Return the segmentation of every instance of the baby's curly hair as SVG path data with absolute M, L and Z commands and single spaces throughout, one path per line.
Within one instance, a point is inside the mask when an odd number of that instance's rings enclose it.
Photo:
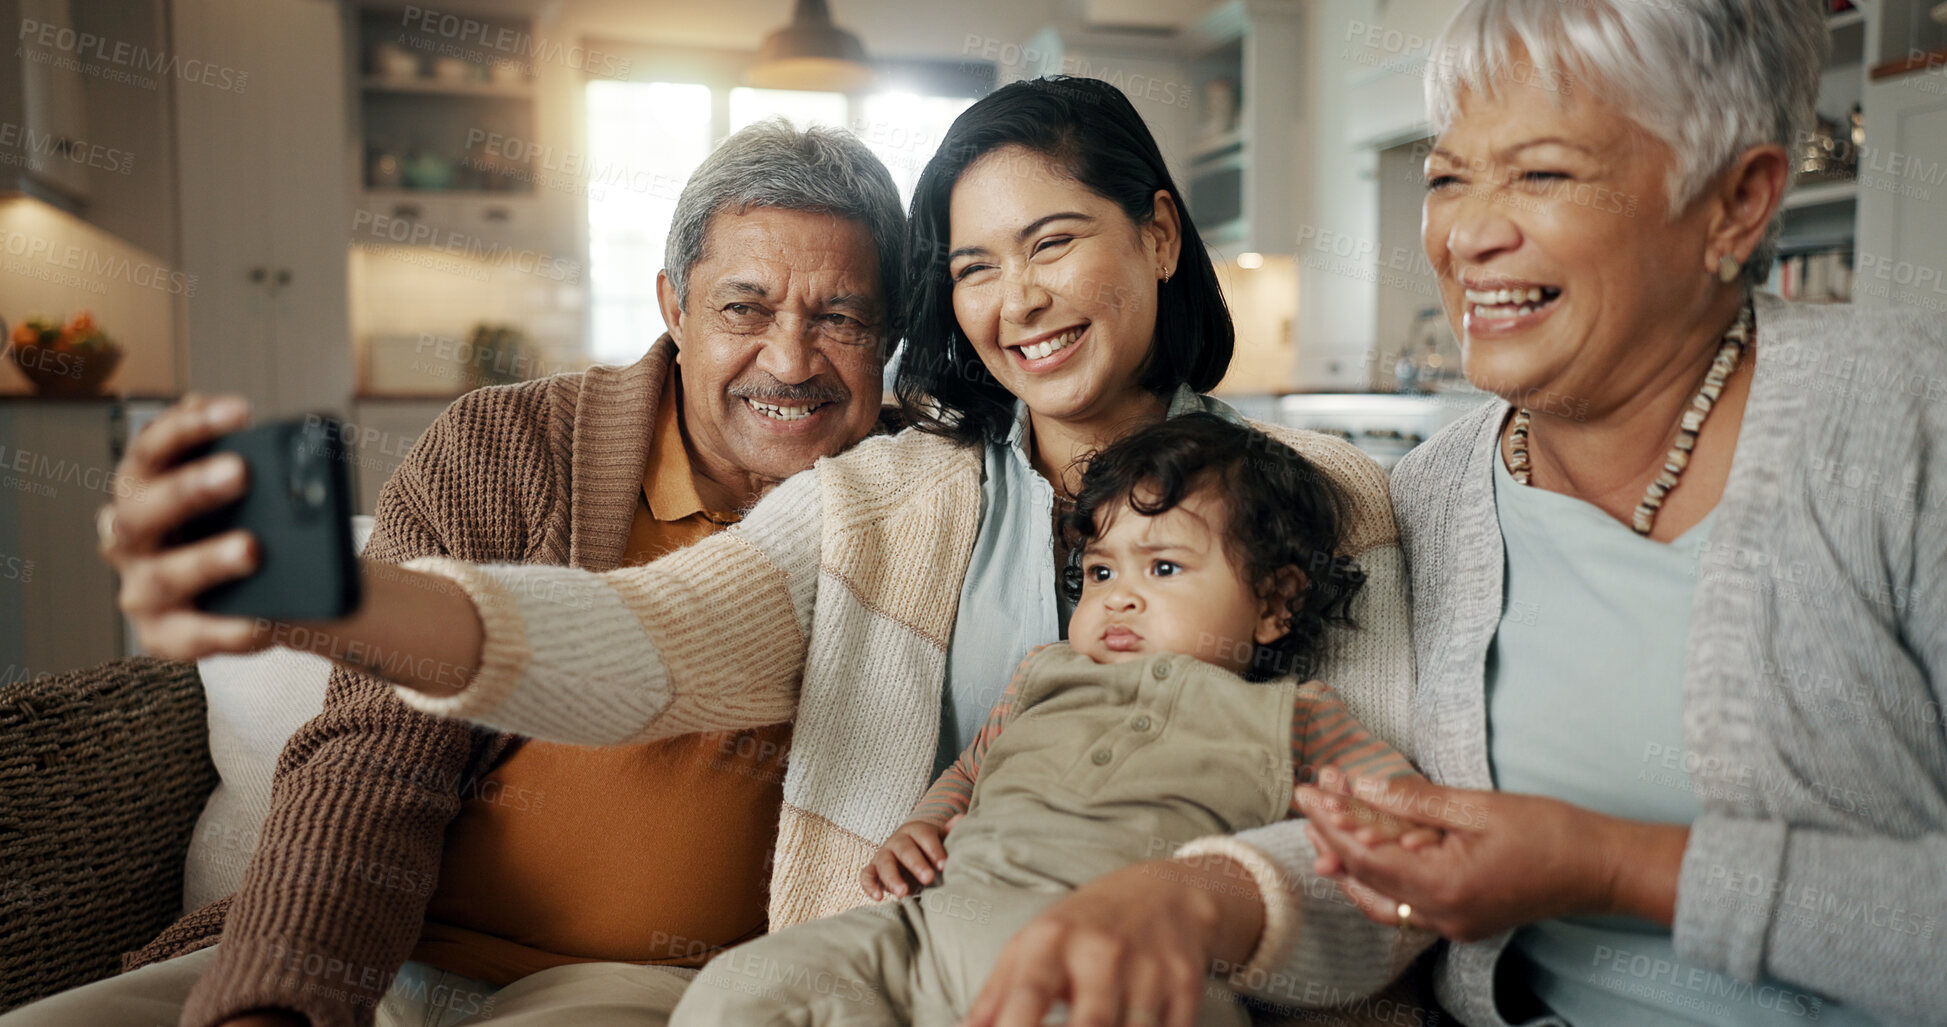
M 1255 430 L 1204 412 L 1170 418 L 1081 459 L 1086 471 L 1073 509 L 1063 516 L 1061 530 L 1073 553 L 1078 553 L 1107 527 L 1097 521 L 1098 513 L 1125 503 L 1141 515 L 1160 516 L 1202 488 L 1215 487 L 1230 511 L 1223 535 L 1226 550 L 1262 599 L 1276 590 L 1280 570 L 1299 569 L 1308 583 L 1289 599 L 1289 631 L 1272 643 L 1256 646 L 1244 677 L 1257 682 L 1289 674 L 1310 675 L 1328 623 L 1353 624 L 1349 606 L 1366 578 L 1353 560 L 1336 554 L 1346 517 L 1345 500 L 1329 479 L 1293 449 Z M 1080 562 L 1071 560 L 1062 582 L 1071 598 L 1079 598 L 1082 582 Z

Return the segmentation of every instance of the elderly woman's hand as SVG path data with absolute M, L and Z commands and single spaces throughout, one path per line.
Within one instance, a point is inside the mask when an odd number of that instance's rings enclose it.
M 1194 860 L 1158 860 L 1133 865 L 1098 878 L 1053 905 L 1013 936 L 972 1006 L 963 1027 L 1038 1027 L 1055 1001 L 1067 1002 L 1069 1027 L 1119 1027 L 1131 1023 L 1160 1027 L 1194 1027 L 1212 963 L 1241 964 L 1255 946 L 1262 929 L 1263 906 L 1251 876 L 1235 863 L 1219 857 Z
M 200 445 L 246 426 L 249 406 L 237 396 L 188 396 L 161 414 L 135 437 L 117 470 L 114 502 L 100 512 L 101 553 L 120 575 L 119 605 L 133 624 L 143 646 L 154 655 L 187 660 L 214 653 L 251 651 L 262 646 L 256 622 L 249 618 L 212 616 L 195 609 L 194 598 L 212 585 L 251 573 L 257 562 L 256 542 L 246 531 L 232 531 L 184 546 L 165 548 L 169 535 L 191 518 L 236 499 L 245 491 L 248 471 L 241 457 L 225 453 L 183 463 L 184 455 Z
M 1531 922 L 1579 913 L 1625 913 L 1668 926 L 1673 920 L 1677 879 L 1688 832 L 1684 827 L 1618 819 L 1544 797 L 1442 787 L 1420 779 L 1348 782 L 1341 777 L 1321 775 L 1320 787 L 1300 786 L 1296 796 L 1320 856 L 1316 871 L 1347 884 L 1347 893 L 1373 921 L 1398 925 L 1400 902 L 1409 906 L 1412 924 L 1459 942 L 1479 940 Z M 1440 837 L 1418 845 L 1369 844 L 1360 837 L 1365 823 L 1384 815 L 1442 830 Z

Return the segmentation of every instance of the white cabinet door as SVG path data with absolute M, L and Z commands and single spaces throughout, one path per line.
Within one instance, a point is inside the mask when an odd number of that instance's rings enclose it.
M 197 292 L 187 301 L 189 386 L 199 391 L 234 391 L 249 396 L 259 417 L 345 407 L 352 390 L 346 247 L 350 210 L 342 21 L 336 6 L 317 0 L 180 0 L 172 10 L 177 47 L 244 75 L 241 89 L 185 83 L 178 91 L 183 263 L 198 276 Z
M 104 400 L 47 400 L 19 398 L 0 403 L 0 457 L 4 457 L 5 477 L 0 480 L 0 684 L 82 668 L 121 656 L 121 623 L 115 603 L 115 580 L 107 564 L 98 557 L 93 527 L 96 508 L 113 498 L 113 402 Z
M 1868 84 L 1865 102 L 1867 138 L 1860 160 L 1859 220 L 1854 295 L 1859 305 L 1914 307 L 1947 315 L 1947 70 L 1935 70 Z
M 180 52 L 197 54 L 204 60 L 253 73 L 242 90 L 187 83 L 177 91 L 178 147 L 182 258 L 185 270 L 198 276 L 195 292 L 186 298 L 188 387 L 204 392 L 236 392 L 262 403 L 274 394 L 273 342 L 270 337 L 271 299 L 258 278 L 268 274 L 269 197 L 260 186 L 266 176 L 275 173 L 278 158 L 255 127 L 263 123 L 261 78 L 269 53 L 259 37 L 257 12 L 262 0 L 183 0 L 172 5 L 173 44 Z
M 270 188 L 269 243 L 276 307 L 273 333 L 276 354 L 275 405 L 282 413 L 345 409 L 354 389 L 348 303 L 348 242 L 352 205 L 344 27 L 337 5 L 313 0 L 253 0 L 268 13 L 269 52 L 277 58 L 261 78 L 267 119 L 265 139 L 277 152 L 277 168 L 261 187 Z

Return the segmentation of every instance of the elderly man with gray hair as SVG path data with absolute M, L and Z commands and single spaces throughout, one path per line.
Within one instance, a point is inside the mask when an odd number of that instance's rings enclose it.
M 238 893 L 187 916 L 127 962 L 128 972 L 0 1016 L 0 1025 L 381 1025 L 662 1023 L 695 968 L 722 949 L 762 933 L 790 725 L 603 749 L 557 745 L 488 732 L 408 710 L 381 680 L 336 670 L 321 714 L 294 734 L 279 760 L 270 813 Z M 382 491 L 367 555 L 387 564 L 435 554 L 477 562 L 552 564 L 601 570 L 648 561 L 731 525 L 773 485 L 868 436 L 881 421 L 881 373 L 903 281 L 905 221 L 888 171 L 848 133 L 769 121 L 732 134 L 695 172 L 679 199 L 657 288 L 668 331 L 639 362 L 472 392 L 447 408 Z M 144 517 L 120 509 L 110 557 L 124 572 L 159 540 L 139 537 Z M 233 403 L 205 403 L 207 417 L 240 425 L 246 413 Z M 123 473 L 164 473 L 131 460 Z

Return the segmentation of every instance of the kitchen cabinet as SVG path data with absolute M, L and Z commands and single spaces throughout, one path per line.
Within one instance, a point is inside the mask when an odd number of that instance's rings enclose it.
M 1869 306 L 1904 305 L 1947 313 L 1947 210 L 1939 201 L 1947 182 L 1947 69 L 1947 27 L 1928 16 L 1938 0 L 1854 0 L 1852 9 L 1830 15 L 1832 53 L 1820 82 L 1819 118 L 1840 128 L 1840 151 L 1847 151 L 1851 114 L 1856 108 L 1863 123 L 1863 142 L 1855 152 L 1857 172 L 1846 177 L 1819 175 L 1806 146 L 1793 147 L 1801 176 L 1784 200 L 1779 264 L 1768 287 L 1791 298 L 1815 301 L 1847 301 Z
M 345 408 L 353 391 L 353 362 L 349 338 L 347 241 L 352 229 L 344 25 L 337 5 L 322 0 L 196 0 L 172 5 L 175 46 L 244 77 L 248 87 L 228 89 L 201 82 L 180 87 L 177 100 L 183 266 L 198 275 L 199 289 L 187 301 L 187 371 L 191 389 L 243 393 L 261 417 Z
M 358 161 L 353 240 L 357 245 L 422 245 L 483 260 L 550 259 L 575 247 L 572 225 L 560 203 L 545 204 L 542 187 L 557 194 L 577 187 L 576 174 L 554 166 L 561 154 L 540 122 L 540 70 L 517 43 L 537 38 L 536 22 L 518 15 L 470 13 L 473 35 L 459 41 L 432 12 L 383 4 L 349 8 L 345 24 L 350 42 L 344 66 L 357 84 L 354 114 Z M 500 46 L 475 44 L 474 38 L 517 41 Z
M 1186 186 L 1189 203 L 1206 243 L 1224 253 L 1292 254 L 1297 247 L 1296 191 L 1291 177 L 1304 110 L 1302 77 L 1303 11 L 1287 0 L 1233 0 L 1208 13 L 1185 31 L 1184 43 L 1190 90 L 1196 110 Z
M 1018 47 L 1003 47 L 996 54 L 1001 83 L 1061 73 L 1104 80 L 1123 88 L 1155 137 L 1204 241 L 1222 257 L 1247 252 L 1290 254 L 1296 237 L 1291 170 L 1302 114 L 1299 52 L 1304 14 L 1294 0 L 1230 0 L 1174 32 L 1062 24 L 1048 26 Z
M 1858 193 L 1858 240 L 1853 295 L 1859 305 L 1915 307 L 1938 314 L 1947 314 L 1947 109 L 1947 66 L 1871 82 L 1866 89 L 1867 122 Z
M 21 126 L 26 143 L 23 176 L 53 191 L 57 199 L 79 205 L 87 197 L 90 166 L 86 154 L 76 152 L 90 147 L 83 92 L 79 87 L 80 76 L 64 65 L 82 48 L 68 0 L 19 0 L 22 45 L 20 58 Z
M 174 164 L 169 109 L 174 90 L 183 80 L 184 56 L 170 45 L 164 0 L 0 0 L 0 20 L 13 36 L 9 61 L 0 64 L 0 192 L 28 195 L 78 217 L 166 262 L 175 252 Z
M 352 419 L 346 431 L 352 445 L 353 475 L 356 493 L 355 512 L 371 515 L 383 486 L 411 452 L 421 435 L 430 428 L 451 402 L 448 398 L 387 398 L 362 398 L 352 407 Z
M 1190 117 L 1194 102 L 1179 44 L 1174 35 L 1120 28 L 1062 24 L 1045 27 L 1019 46 L 1007 45 L 981 57 L 996 60 L 996 85 L 1045 76 L 1068 75 L 1103 80 L 1123 90 L 1152 133 L 1179 188 L 1187 189 Z
M 1863 107 L 1863 88 L 1881 42 L 1877 28 L 1886 13 L 1878 3 L 1830 14 L 1827 20 L 1832 44 L 1817 100 L 1818 132 L 1791 147 L 1797 179 L 1784 199 L 1780 222 L 1779 259 L 1766 288 L 1790 299 L 1820 302 L 1849 302 L 1858 226 L 1859 181 L 1844 162 L 1853 149 L 1852 128 L 1855 109 Z
M 112 474 L 121 432 L 120 405 L 110 400 L 0 399 L 0 682 L 17 681 L 94 665 L 122 655 L 121 619 L 115 604 L 115 580 L 107 564 L 96 555 L 95 510 L 112 498 Z

